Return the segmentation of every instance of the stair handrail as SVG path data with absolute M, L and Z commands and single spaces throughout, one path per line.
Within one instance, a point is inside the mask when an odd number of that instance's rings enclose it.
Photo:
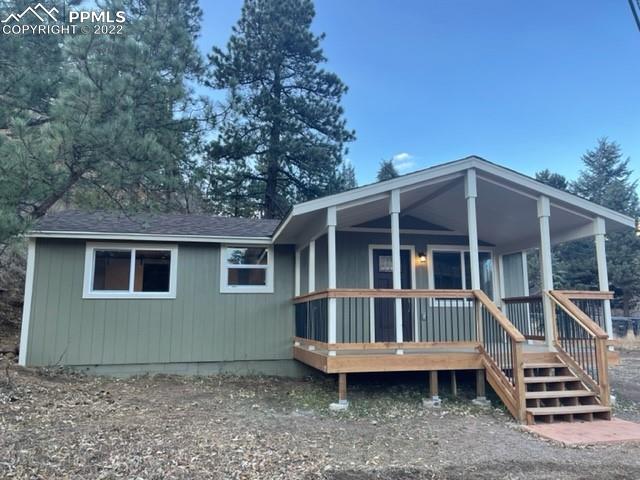
M 519 343 L 524 343 L 526 340 L 524 336 L 511 322 L 507 317 L 490 299 L 482 290 L 473 290 L 473 293 L 476 298 L 492 315 L 501 325 L 514 342 Z
M 597 381 L 583 367 L 578 359 L 576 359 L 565 350 L 561 344 L 558 332 L 557 320 L 554 309 L 553 319 L 554 329 L 554 344 L 560 355 L 585 384 L 599 395 L 600 403 L 605 406 L 610 406 L 610 390 L 608 378 L 608 334 L 582 310 L 570 300 L 566 292 L 552 290 L 547 292 L 547 296 L 581 327 L 592 337 L 595 345 L 595 364 L 597 375 Z
M 601 339 L 608 339 L 608 335 L 604 330 L 576 305 L 571 300 L 566 294 L 567 292 L 552 290 L 546 294 L 571 317 L 582 325 L 591 336 Z
M 478 336 L 481 341 L 483 357 L 486 366 L 487 378 L 496 392 L 501 398 L 514 417 L 523 423 L 526 418 L 526 389 L 524 381 L 524 364 L 523 345 L 526 340 L 524 336 L 510 321 L 506 316 L 482 290 L 473 290 L 474 296 L 479 303 L 496 321 L 505 332 L 511 341 L 511 367 L 513 375 L 513 382 L 506 376 L 498 362 L 487 349 L 483 334 Z M 497 377 L 493 383 L 492 375 Z

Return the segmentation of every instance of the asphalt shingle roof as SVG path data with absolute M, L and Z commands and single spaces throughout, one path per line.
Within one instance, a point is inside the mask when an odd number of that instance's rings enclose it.
M 271 236 L 280 222 L 279 220 L 265 219 L 256 219 L 216 216 L 204 214 L 174 214 L 140 213 L 127 215 L 115 212 L 87 212 L 70 210 L 48 214 L 40 219 L 34 227 L 34 231 L 73 232 L 153 234 L 164 235 L 230 236 L 245 237 L 262 237 Z

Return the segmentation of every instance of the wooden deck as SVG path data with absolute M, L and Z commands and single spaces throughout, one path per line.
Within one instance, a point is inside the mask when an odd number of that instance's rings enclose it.
M 367 344 L 336 344 L 331 346 L 336 355 L 329 355 L 328 344 L 320 342 L 310 342 L 304 339 L 296 338 L 293 352 L 295 359 L 325 373 L 347 373 L 452 370 L 472 370 L 483 369 L 482 356 L 478 350 L 479 342 L 426 343 L 405 343 L 401 344 L 391 343 Z M 403 350 L 403 354 L 396 353 L 399 349 Z

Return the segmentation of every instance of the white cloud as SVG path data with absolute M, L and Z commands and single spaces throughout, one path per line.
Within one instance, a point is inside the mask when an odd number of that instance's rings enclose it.
M 393 163 L 398 172 L 402 173 L 413 168 L 417 164 L 414 160 L 414 156 L 405 152 L 395 154 L 392 158 Z

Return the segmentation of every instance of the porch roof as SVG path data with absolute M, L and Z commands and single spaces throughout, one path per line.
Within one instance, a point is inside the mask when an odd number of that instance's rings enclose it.
M 619 231 L 634 227 L 635 222 L 633 218 L 542 183 L 534 179 L 476 156 L 466 158 L 432 167 L 393 179 L 361 187 L 348 191 L 295 205 L 274 234 L 273 242 L 303 244 L 325 231 L 327 208 L 336 206 L 338 229 L 370 231 L 375 230 L 388 230 L 384 222 L 389 213 L 389 195 L 392 190 L 399 190 L 401 202 L 401 230 L 412 233 L 467 235 L 467 226 L 464 176 L 467 169 L 475 169 L 477 177 L 477 218 L 479 239 L 494 245 L 503 252 L 514 251 L 535 247 L 539 242 L 539 226 L 537 218 L 537 199 L 543 195 L 549 198 L 551 207 L 550 224 L 552 242 L 556 243 L 594 235 L 593 222 L 597 217 L 604 218 L 607 232 Z

